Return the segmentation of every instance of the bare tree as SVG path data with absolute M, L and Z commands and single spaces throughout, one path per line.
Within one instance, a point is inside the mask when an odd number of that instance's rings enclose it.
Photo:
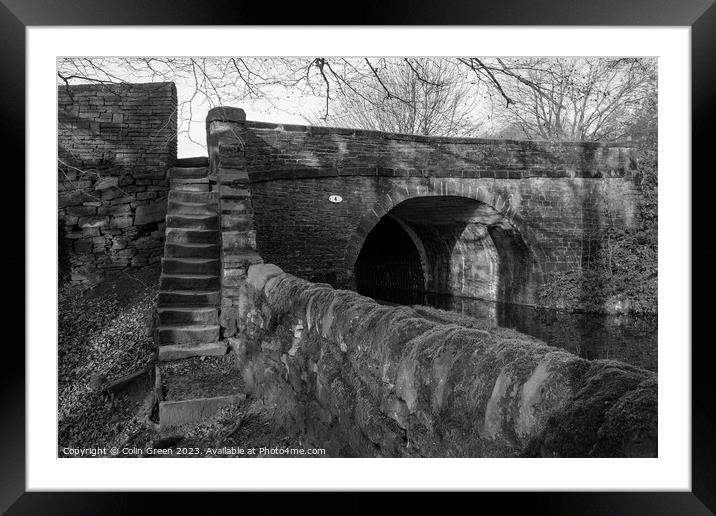
M 58 84 L 93 83 L 108 85 L 125 82 L 148 82 L 171 81 L 183 85 L 178 108 L 179 135 L 191 139 L 191 125 L 204 123 L 195 113 L 217 105 L 243 105 L 281 112 L 293 108 L 293 115 L 307 113 L 310 122 L 422 134 L 463 135 L 482 135 L 554 140 L 611 140 L 620 138 L 635 120 L 640 118 L 656 91 L 656 63 L 654 59 L 578 58 L 402 58 L 243 58 L 239 57 L 175 58 L 63 58 L 58 60 Z M 499 120 L 499 129 L 488 134 L 480 122 Z
M 377 64 L 365 59 L 377 80 L 356 82 L 351 89 L 345 88 L 330 115 L 309 117 L 312 123 L 324 125 L 337 125 L 398 133 L 445 136 L 477 136 L 482 124 L 477 118 L 479 99 L 474 88 L 466 76 L 466 70 L 456 62 L 445 59 L 404 59 L 380 60 Z
M 652 59 L 570 58 L 537 58 L 539 59 L 485 60 L 482 66 L 499 79 L 501 91 L 508 102 L 498 111 L 506 123 L 499 136 L 507 136 L 549 140 L 615 140 L 624 138 L 635 120 L 643 116 L 648 103 L 656 97 L 656 61 Z

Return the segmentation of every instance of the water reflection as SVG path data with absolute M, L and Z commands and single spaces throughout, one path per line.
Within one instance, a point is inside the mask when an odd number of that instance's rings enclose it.
M 523 333 L 531 335 L 553 346 L 563 348 L 586 359 L 599 359 L 603 358 L 624 361 L 654 371 L 658 369 L 657 352 L 658 337 L 657 328 L 657 317 L 616 316 L 595 314 L 580 314 L 465 298 L 439 294 L 428 294 L 420 300 L 415 297 L 403 299 L 404 304 L 421 304 L 452 311 L 489 321 L 498 326 L 511 328 Z

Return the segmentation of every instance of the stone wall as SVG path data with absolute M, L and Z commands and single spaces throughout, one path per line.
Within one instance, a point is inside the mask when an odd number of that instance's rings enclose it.
M 591 143 L 562 143 L 411 136 L 367 131 L 247 122 L 235 126 L 234 133 L 241 142 L 241 162 L 250 179 L 258 251 L 267 260 L 298 276 L 340 287 L 353 287 L 353 266 L 365 238 L 381 217 L 405 200 L 432 196 L 461 197 L 485 204 L 504 216 L 508 226 L 513 226 L 527 243 L 541 273 L 579 268 L 592 234 L 605 224 L 630 225 L 635 215 L 634 190 L 630 177 L 634 165 L 632 148 L 620 145 Z M 330 195 L 339 195 L 343 201 L 336 204 L 328 201 Z
M 623 225 L 632 223 L 634 211 L 632 182 L 622 179 L 591 180 L 582 178 L 568 179 L 535 178 L 520 180 L 437 178 L 401 178 L 374 176 L 355 176 L 297 180 L 280 180 L 252 183 L 252 196 L 254 208 L 258 250 L 267 261 L 276 263 L 291 273 L 316 281 L 325 281 L 340 287 L 351 287 L 352 267 L 366 237 L 380 218 L 402 201 L 425 196 L 467 197 L 502 210 L 527 242 L 544 273 L 579 267 L 587 241 L 600 225 L 611 223 Z M 328 202 L 329 195 L 339 195 L 344 199 L 339 205 Z
M 144 84 L 58 86 L 58 236 L 60 252 L 60 276 L 76 282 L 96 282 L 105 272 L 146 265 L 159 261 L 162 257 L 168 184 L 166 173 L 177 157 L 177 93 L 173 83 L 150 83 Z
M 273 264 L 252 266 L 240 294 L 240 336 L 230 339 L 239 359 L 247 390 L 273 412 L 278 422 L 300 437 L 306 445 L 326 448 L 330 456 L 391 457 L 415 456 L 444 457 L 654 457 L 657 453 L 657 376 L 653 373 L 615 361 L 588 361 L 511 330 L 485 327 L 481 321 L 431 309 L 382 306 L 351 291 L 335 290 L 326 284 L 314 284 L 284 273 Z
M 407 174 L 436 177 L 473 177 L 507 179 L 520 179 L 532 177 L 623 177 L 628 170 L 632 152 L 626 145 L 588 142 L 566 142 L 556 143 L 532 141 L 419 136 L 363 130 L 267 123 L 248 121 L 242 127 L 241 135 L 247 149 L 246 164 L 256 180 L 260 176 L 265 179 L 292 178 L 307 174 L 316 178 L 315 169 L 324 170 L 318 177 L 340 168 L 342 175 L 362 174 L 361 169 L 368 168 L 389 170 L 400 176 Z

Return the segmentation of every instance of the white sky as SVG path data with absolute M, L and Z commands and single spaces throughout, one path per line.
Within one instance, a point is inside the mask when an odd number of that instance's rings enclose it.
M 242 103 L 227 103 L 228 106 L 242 108 L 246 113 L 248 120 L 291 124 L 310 125 L 309 117 L 313 113 L 319 112 L 325 100 L 299 92 L 288 92 L 277 87 L 272 106 L 266 100 L 246 101 Z M 180 132 L 178 136 L 178 157 L 207 156 L 205 120 L 208 112 L 212 107 L 205 101 L 193 103 L 191 121 L 187 121 L 189 133 Z M 175 80 L 179 104 L 190 98 L 194 91 L 194 84 L 192 80 Z M 182 117 L 180 113 L 180 122 Z

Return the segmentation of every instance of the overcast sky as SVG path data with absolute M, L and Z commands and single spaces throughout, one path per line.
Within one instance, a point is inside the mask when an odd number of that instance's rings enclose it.
M 325 101 L 317 97 L 295 92 L 291 94 L 277 89 L 276 95 L 274 95 L 273 106 L 264 100 L 248 101 L 239 105 L 231 104 L 231 106 L 244 109 L 248 120 L 293 124 L 310 125 L 309 119 L 312 114 L 319 112 Z M 191 122 L 189 126 L 189 134 L 183 133 L 178 134 L 178 157 L 207 156 L 205 119 L 208 112 L 211 108 L 206 102 L 192 104 Z M 175 81 L 179 103 L 191 97 L 194 91 L 194 83 L 188 79 Z

